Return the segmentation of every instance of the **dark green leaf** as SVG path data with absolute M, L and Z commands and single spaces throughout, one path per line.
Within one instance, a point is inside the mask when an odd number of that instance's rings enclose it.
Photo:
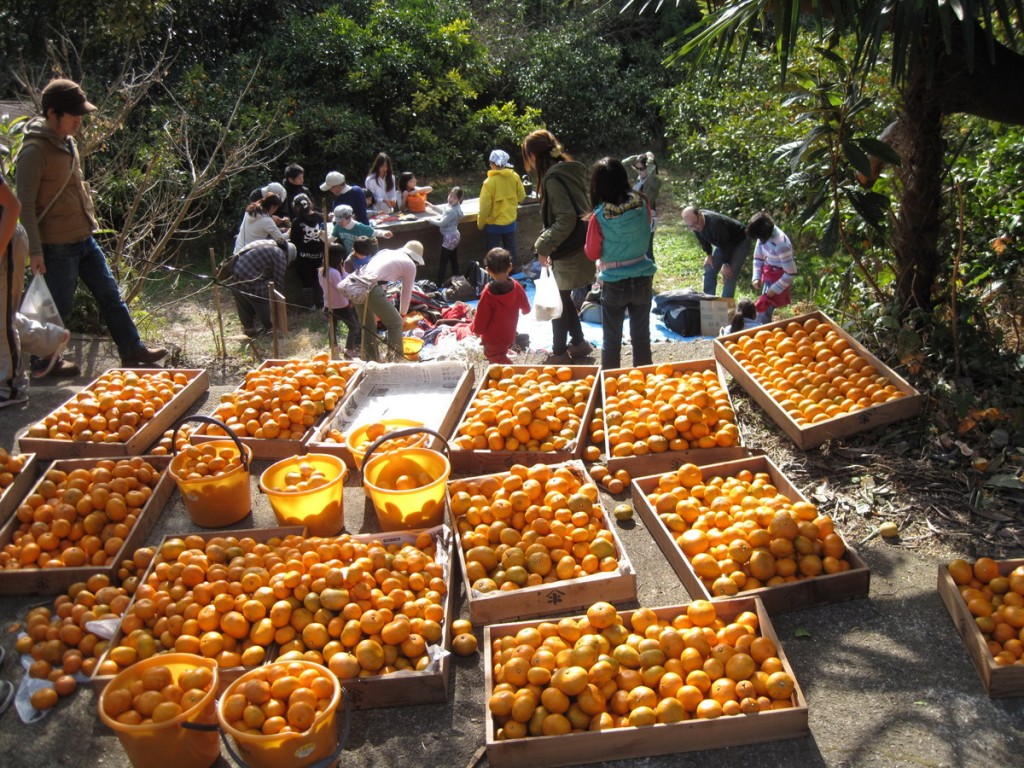
M 847 159 L 856 170 L 865 175 L 870 175 L 871 171 L 870 161 L 868 156 L 855 142 L 849 141 L 844 141 L 841 146 L 844 154 Z
M 824 257 L 831 257 L 835 252 L 838 246 L 840 221 L 838 212 L 834 211 L 829 220 L 828 224 L 823 233 L 819 245 L 820 254 Z
M 794 637 L 799 638 L 811 638 L 811 633 L 806 628 L 802 627 L 797 627 L 794 631 Z
M 901 165 L 901 157 L 895 149 L 885 142 L 875 138 L 863 137 L 855 140 L 858 145 L 867 153 L 876 157 L 891 165 L 897 166 Z

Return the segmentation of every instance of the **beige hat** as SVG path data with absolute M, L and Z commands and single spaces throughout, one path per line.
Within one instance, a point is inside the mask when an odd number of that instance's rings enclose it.
M 419 265 L 424 265 L 425 263 L 423 257 L 423 245 L 419 241 L 411 240 L 406 243 L 403 247 L 403 249 L 410 257 L 413 261 Z
M 345 185 L 345 176 L 341 173 L 336 171 L 332 171 L 327 174 L 324 183 L 320 185 L 321 191 L 327 191 L 333 187 Z

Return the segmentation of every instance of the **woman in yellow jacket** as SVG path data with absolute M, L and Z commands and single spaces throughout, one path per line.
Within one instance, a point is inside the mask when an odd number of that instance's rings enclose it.
M 506 249 L 512 256 L 512 275 L 519 271 L 516 243 L 516 225 L 518 204 L 525 198 L 525 190 L 522 181 L 512 167 L 509 154 L 502 149 L 495 149 L 490 154 L 488 175 L 481 188 L 477 224 L 479 229 L 485 232 L 488 250 L 498 247 Z

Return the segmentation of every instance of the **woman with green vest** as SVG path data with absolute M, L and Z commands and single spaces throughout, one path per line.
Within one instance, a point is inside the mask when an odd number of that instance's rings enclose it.
M 616 369 L 621 367 L 621 352 L 625 315 L 629 314 L 633 367 L 651 365 L 650 314 L 653 291 L 653 276 L 658 269 L 647 253 L 652 212 L 644 195 L 632 189 L 624 165 L 617 158 L 607 157 L 593 165 L 590 181 L 590 198 L 595 210 L 588 227 L 585 249 L 588 257 L 597 262 L 598 276 L 601 282 L 601 303 L 603 336 L 602 369 Z

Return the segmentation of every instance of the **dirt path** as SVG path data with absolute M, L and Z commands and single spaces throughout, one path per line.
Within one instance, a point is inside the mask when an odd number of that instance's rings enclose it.
M 775 616 L 773 621 L 809 703 L 810 736 L 780 742 L 632 760 L 610 758 L 605 767 L 723 766 L 1019 766 L 1024 749 L 1024 699 L 989 700 L 935 591 L 937 566 L 958 554 L 976 554 L 966 545 L 958 549 L 921 533 L 918 521 L 908 521 L 903 539 L 890 544 L 876 537 L 857 548 L 872 570 L 870 598 Z M 455 660 L 448 703 L 354 713 L 351 734 L 342 765 L 465 767 L 485 738 L 482 656 Z M 741 431 L 748 443 L 765 450 L 803 491 L 842 516 L 843 529 L 853 543 L 864 538 L 883 516 L 906 516 L 889 492 L 881 493 L 866 512 L 862 504 L 863 477 L 872 476 L 875 490 L 884 491 L 885 454 L 860 440 L 803 455 L 772 431 L 756 408 L 738 407 Z M 64 703 L 41 724 L 23 726 L 13 709 L 0 718 L 0 752 L 4 766 L 116 767 L 128 765 L 116 737 L 97 721 L 93 693 L 86 688 Z M 7 409 L 0 417 L 0 445 L 14 449 L 16 431 L 48 412 L 114 362 L 107 342 L 74 343 L 72 357 L 84 367 L 85 379 L 33 387 L 29 404 L 24 409 Z M 619 530 L 639 577 L 641 605 L 657 606 L 684 603 L 690 600 L 642 524 Z M 0 598 L 1 640 L 9 655 L 0 673 L 4 679 L 18 681 L 22 674 L 10 652 L 13 638 L 7 630 L 39 597 Z M 376 530 L 376 521 L 352 478 L 346 491 L 346 529 L 355 533 Z M 195 530 L 176 494 L 165 510 L 151 538 Z M 654 350 L 659 361 L 709 357 L 709 343 L 660 345 Z M 231 366 L 210 372 L 214 384 L 199 413 L 238 380 Z M 271 526 L 275 522 L 265 498 L 254 492 L 255 513 L 238 527 Z M 929 488 L 917 489 L 920 505 L 927 503 Z M 948 487 L 930 490 L 934 495 L 953 492 Z

